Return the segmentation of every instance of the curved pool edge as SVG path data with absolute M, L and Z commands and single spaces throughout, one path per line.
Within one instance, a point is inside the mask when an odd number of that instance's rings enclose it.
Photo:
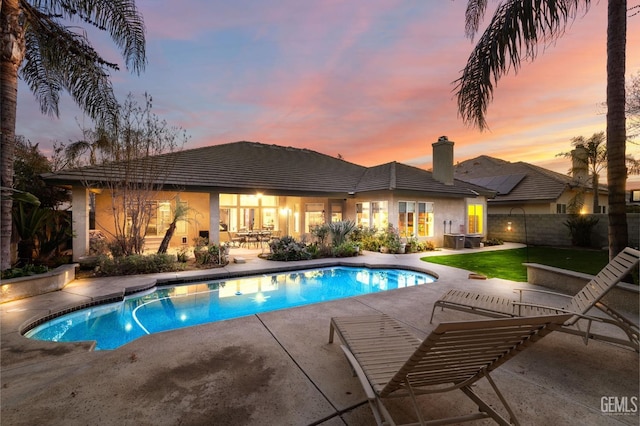
M 92 297 L 87 301 L 68 305 L 60 309 L 52 310 L 45 314 L 38 314 L 28 319 L 19 326 L 17 331 L 22 337 L 31 340 L 24 335 L 34 328 L 48 321 L 63 315 L 83 309 L 110 303 L 119 302 L 123 300 L 128 296 L 155 289 L 157 286 L 157 279 L 151 279 L 148 283 L 135 285 L 135 286 L 126 287 L 121 291 L 108 294 L 96 297 Z
M 253 269 L 229 271 L 224 268 L 220 268 L 205 270 L 200 274 L 186 274 L 179 272 L 173 277 L 158 278 L 155 282 L 158 287 L 187 283 L 205 280 L 229 279 L 261 274 L 270 273 L 288 272 L 297 270 L 338 266 L 357 267 L 363 267 L 373 269 L 395 268 L 428 274 L 434 277 L 436 280 L 440 278 L 438 274 L 432 270 L 413 265 L 409 265 L 394 263 L 372 263 L 365 261 L 350 261 L 334 259 L 317 259 L 308 261 L 293 261 L 289 262 L 279 261 L 269 261 L 272 265 L 266 265 Z M 425 266 L 430 265 L 425 262 Z
M 359 262 L 336 260 L 325 260 L 321 259 L 313 261 L 301 261 L 305 263 L 279 262 L 271 267 L 258 268 L 239 271 L 222 271 L 218 269 L 206 270 L 199 274 L 195 274 L 184 277 L 177 277 L 152 278 L 146 283 L 133 286 L 125 287 L 121 291 L 93 298 L 87 302 L 72 304 L 60 309 L 52 311 L 44 315 L 37 315 L 22 323 L 18 328 L 18 334 L 24 339 L 31 342 L 40 340 L 30 338 L 24 335 L 34 328 L 46 322 L 66 314 L 83 309 L 105 304 L 123 301 L 127 297 L 158 288 L 209 280 L 231 279 L 263 274 L 268 274 L 338 266 L 375 269 L 383 269 L 388 268 L 405 270 L 427 274 L 433 277 L 436 282 L 440 276 L 431 270 L 413 265 L 407 265 L 388 263 L 370 263 L 365 261 Z M 96 341 L 83 341 L 91 345 L 88 351 L 95 351 Z M 77 344 L 81 342 L 47 342 L 55 344 Z

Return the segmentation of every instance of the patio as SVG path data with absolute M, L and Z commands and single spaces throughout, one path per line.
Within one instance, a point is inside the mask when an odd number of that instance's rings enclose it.
M 418 259 L 425 254 L 393 255 L 366 252 L 364 256 L 339 260 L 344 263 L 410 266 L 439 275 L 437 283 L 267 313 L 147 336 L 116 350 L 91 352 L 86 344 L 61 344 L 28 340 L 18 333 L 19 326 L 31 318 L 76 303 L 81 303 L 138 285 L 144 285 L 157 276 L 117 277 L 74 281 L 63 290 L 1 305 L 1 416 L 3 424 L 20 425 L 47 424 L 84 425 L 88 424 L 187 425 L 370 425 L 374 421 L 357 378 L 353 377 L 338 343 L 328 344 L 330 317 L 383 312 L 400 321 L 424 338 L 435 326 L 428 321 L 434 301 L 449 288 L 474 288 L 482 292 L 513 296 L 512 289 L 530 285 L 497 279 L 471 280 L 468 271 L 423 262 Z M 579 337 L 555 332 L 494 372 L 493 376 L 523 425 L 638 425 L 639 353 L 600 342 L 583 343 Z M 233 249 L 230 257 L 245 257 L 246 262 L 207 272 L 214 275 L 247 271 L 266 271 L 326 264 L 326 260 L 290 263 L 270 262 L 258 258 L 259 250 Z M 476 408 L 460 391 L 420 398 L 426 418 L 438 418 L 454 413 L 473 412 Z M 479 318 L 455 311 L 437 312 L 434 322 Z M 393 408 L 397 420 L 407 421 L 411 415 L 409 402 L 398 399 Z M 628 400 L 628 413 L 615 412 L 603 402 Z M 202 270 L 168 275 L 163 273 L 160 277 L 195 278 Z M 484 394 L 485 381 L 477 386 L 478 392 Z M 472 424 L 494 424 L 487 420 Z

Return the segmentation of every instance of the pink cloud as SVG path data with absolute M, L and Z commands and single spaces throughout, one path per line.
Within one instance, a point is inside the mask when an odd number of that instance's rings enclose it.
M 464 2 L 345 1 L 307 2 L 292 1 L 174 2 L 165 1 L 139 2 L 148 28 L 149 68 L 140 78 L 121 72 L 112 77 L 120 97 L 131 91 L 152 93 L 157 113 L 170 123 L 184 127 L 192 137 L 187 148 L 244 139 L 313 149 L 367 166 L 395 160 L 430 168 L 431 144 L 444 134 L 456 142 L 456 160 L 486 154 L 514 161 L 555 163 L 554 154 L 567 149 L 571 137 L 603 130 L 604 118 L 599 102 L 605 102 L 605 59 L 606 3 L 593 3 L 588 16 L 576 19 L 563 38 L 540 52 L 534 63 L 525 63 L 517 75 L 510 74 L 499 82 L 487 114 L 491 131 L 482 133 L 463 124 L 458 116 L 451 82 L 458 78 L 474 43 L 464 38 Z M 20 94 L 21 127 L 36 135 L 54 135 L 64 141 L 67 133 L 77 131 L 73 109 L 65 107 L 61 121 L 43 121 L 32 108 L 24 106 L 31 94 Z M 630 22 L 628 38 L 628 65 L 630 73 L 640 69 L 640 32 Z M 107 40 L 99 39 L 95 46 L 109 58 L 120 55 Z M 46 129 L 56 125 L 56 131 Z

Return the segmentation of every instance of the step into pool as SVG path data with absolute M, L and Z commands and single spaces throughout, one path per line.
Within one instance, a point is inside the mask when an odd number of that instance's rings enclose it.
M 25 336 L 34 339 L 62 342 L 96 341 L 96 350 L 115 349 L 144 335 L 271 311 L 378 292 L 431 283 L 435 281 L 434 277 L 424 273 L 399 269 L 373 269 L 339 266 L 253 276 L 157 288 L 152 291 L 129 296 L 121 301 L 78 310 L 47 321 L 26 332 Z

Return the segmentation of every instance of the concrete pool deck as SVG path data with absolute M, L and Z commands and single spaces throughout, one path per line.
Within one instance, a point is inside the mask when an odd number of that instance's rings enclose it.
M 214 270 L 143 276 L 75 280 L 61 291 L 1 304 L 0 423 L 4 425 L 292 425 L 372 425 L 374 421 L 357 378 L 353 377 L 338 343 L 328 344 L 330 317 L 384 312 L 402 322 L 418 336 L 425 337 L 435 326 L 428 321 L 434 301 L 449 288 L 470 289 L 513 297 L 512 289 L 533 286 L 499 279 L 470 280 L 468 271 L 419 261 L 426 254 L 392 255 L 367 252 L 356 258 L 340 259 L 341 263 L 374 264 L 416 268 L 439 275 L 436 283 L 266 313 L 147 336 L 112 351 L 90 351 L 89 343 L 65 344 L 29 340 L 18 333 L 23 323 L 73 304 L 82 304 L 133 286 L 148 285 L 153 278 L 195 280 L 199 274 L 216 275 L 311 267 L 327 263 L 322 260 L 292 263 L 270 262 L 257 257 L 260 251 L 232 251 L 231 257 L 244 257 L 247 262 Z M 495 371 L 492 375 L 523 425 L 639 425 L 639 356 L 637 352 L 592 340 L 585 346 L 581 338 L 556 331 Z M 459 391 L 420 397 L 424 413 L 428 419 L 475 412 L 475 406 Z M 481 317 L 448 310 L 436 313 L 434 322 L 477 319 Z M 410 402 L 400 398 L 392 406 L 392 412 L 403 422 L 411 415 Z M 477 391 L 493 402 L 485 381 L 476 386 Z M 465 252 L 444 250 L 433 254 Z M 471 424 L 495 424 L 487 420 Z

